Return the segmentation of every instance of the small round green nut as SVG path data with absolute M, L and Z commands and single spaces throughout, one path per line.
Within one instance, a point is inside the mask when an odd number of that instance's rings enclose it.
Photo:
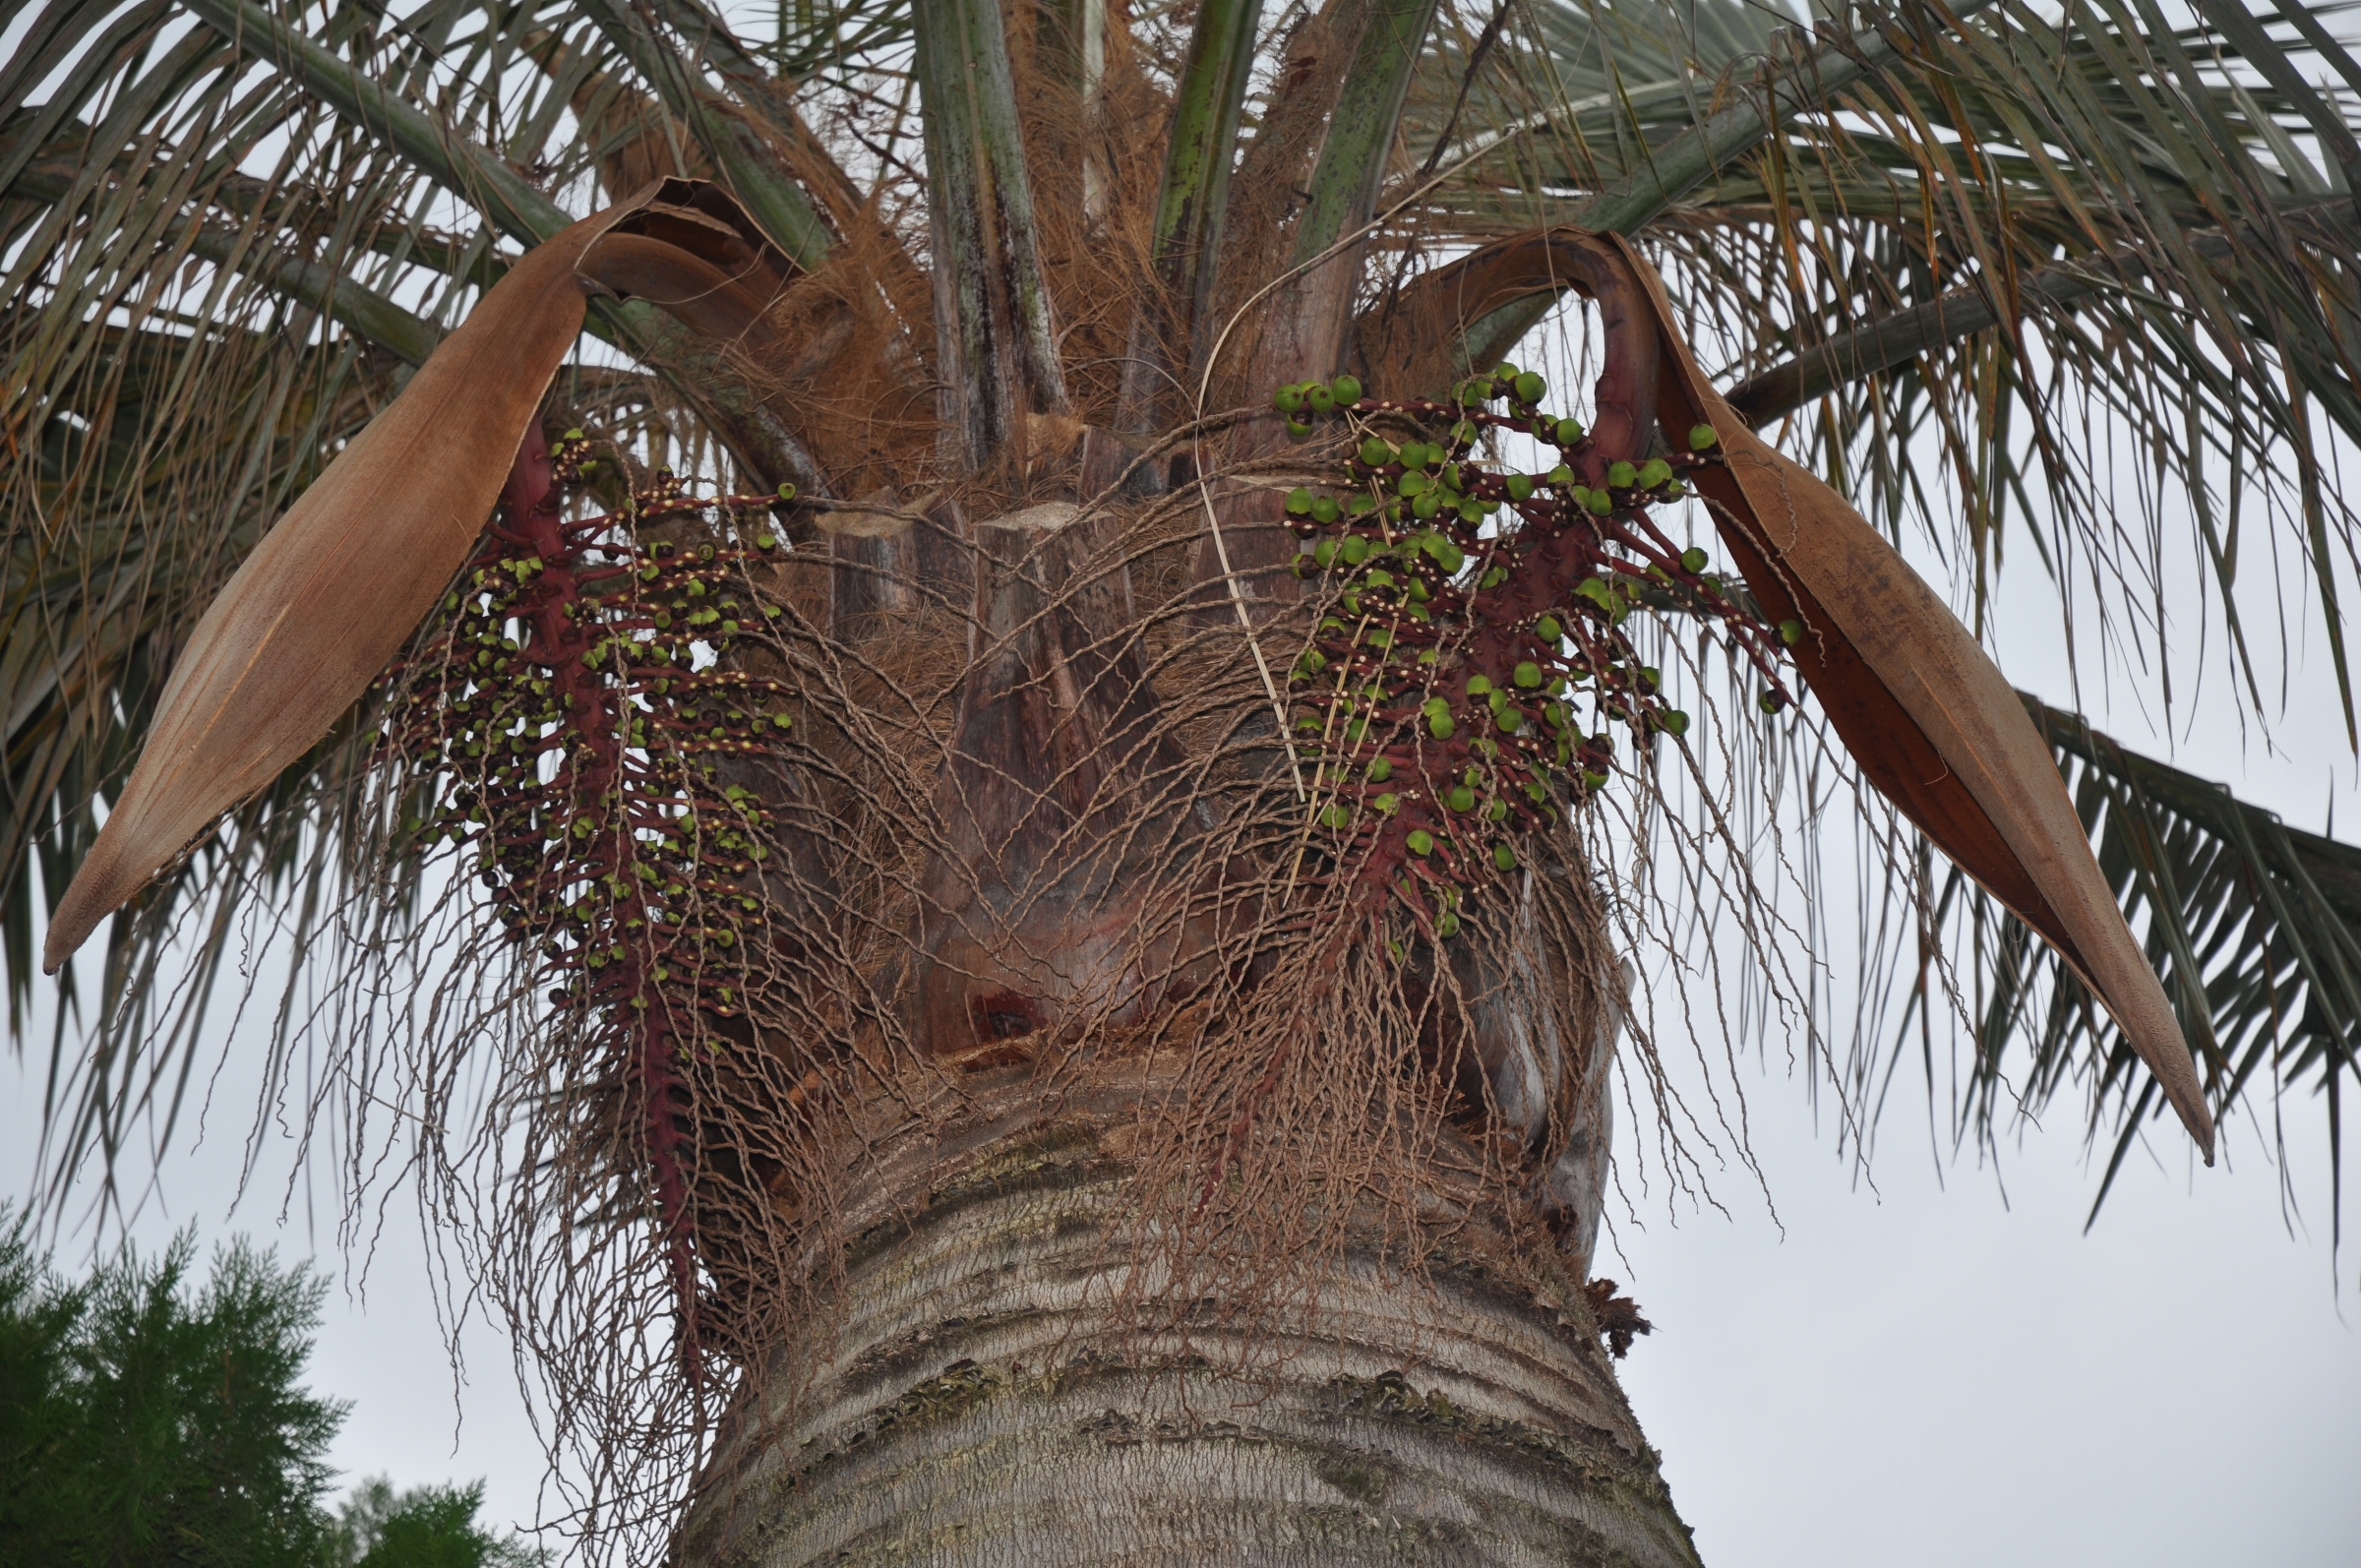
M 1363 389 L 1358 378 L 1348 374 L 1336 377 L 1327 390 L 1335 405 L 1350 406 L 1362 400 Z
M 1692 573 L 1701 573 L 1708 564 L 1708 555 L 1702 548 L 1690 547 L 1681 553 L 1680 562 L 1684 570 Z
M 1522 503 L 1530 499 L 1534 491 L 1534 480 L 1524 473 L 1511 473 L 1505 480 L 1506 490 L 1512 501 Z
M 1435 931 L 1438 937 L 1446 939 L 1457 935 L 1460 929 L 1460 921 L 1455 913 L 1445 911 L 1436 918 Z
M 1413 854 L 1423 857 L 1430 854 L 1434 846 L 1432 835 L 1423 829 L 1414 829 L 1406 836 L 1405 847 Z
M 1572 447 L 1585 440 L 1586 430 L 1580 420 L 1570 417 L 1557 420 L 1551 433 L 1557 446 Z
M 1637 482 L 1638 472 L 1635 466 L 1628 461 L 1619 460 L 1610 464 L 1607 471 L 1607 485 L 1613 489 L 1633 489 Z
M 1776 714 L 1784 710 L 1786 704 L 1781 694 L 1773 690 L 1765 690 L 1758 698 L 1758 705 L 1765 714 Z
M 1657 716 L 1657 725 L 1667 733 L 1676 736 L 1685 735 L 1690 725 L 1689 717 L 1684 711 L 1677 709 L 1665 709 Z
M 1394 452 L 1388 443 L 1376 436 L 1371 436 L 1363 440 L 1357 452 L 1362 462 L 1371 467 L 1382 467 L 1394 459 Z
M 1518 861 L 1514 849 L 1508 844 L 1504 842 L 1495 845 L 1492 852 L 1493 862 L 1497 870 L 1503 873 L 1513 872 L 1517 869 Z
M 1555 615 L 1544 615 L 1537 621 L 1535 629 L 1537 634 L 1543 641 L 1554 643 L 1563 638 L 1563 626 Z
M 1314 560 L 1320 568 L 1327 569 L 1335 563 L 1338 546 L 1335 540 L 1322 540 L 1315 547 L 1313 552 Z
M 1310 514 L 1313 505 L 1313 496 L 1307 488 L 1298 487 L 1289 492 L 1285 503 L 1287 513 L 1297 516 L 1304 516 Z
M 1335 523 L 1341 513 L 1341 510 L 1333 497 L 1322 495 L 1311 503 L 1310 515 L 1315 522 L 1324 525 Z
M 1483 696 L 1493 692 L 1493 686 L 1488 677 L 1479 674 L 1470 677 L 1467 681 L 1465 687 L 1466 694 L 1471 696 Z
M 1552 468 L 1545 477 L 1548 484 L 1557 487 L 1564 487 L 1571 484 L 1574 476 L 1570 466 L 1560 463 Z
M 1516 666 L 1512 677 L 1516 686 L 1529 690 L 1539 687 L 1543 681 L 1543 673 L 1538 664 L 1532 661 L 1524 661 Z
M 1521 710 L 1513 706 L 1501 708 L 1495 715 L 1495 725 L 1502 733 L 1513 734 L 1521 730 L 1524 720 L 1524 716 Z
M 1371 802 L 1373 809 L 1382 814 L 1391 815 L 1399 809 L 1399 796 L 1391 791 L 1377 796 Z
M 1651 490 L 1658 489 L 1671 479 L 1672 471 L 1669 463 L 1659 456 L 1648 460 L 1639 470 L 1638 483 L 1641 488 Z
M 1390 779 L 1392 772 L 1392 765 L 1389 759 L 1381 756 L 1371 760 L 1366 769 L 1366 779 L 1372 783 L 1382 783 Z
M 1799 620 L 1788 619 L 1780 623 L 1779 630 L 1782 640 L 1786 645 L 1794 646 L 1801 641 L 1805 633 L 1805 627 Z
M 1692 427 L 1688 439 L 1690 449 L 1695 452 L 1703 452 L 1711 450 L 1719 444 L 1719 439 L 1714 427 L 1710 424 L 1700 424 Z
M 1476 802 L 1475 792 L 1465 784 L 1451 786 L 1445 793 L 1445 803 L 1452 811 L 1465 813 L 1474 809 Z
M 1365 537 L 1359 535 L 1348 536 L 1342 543 L 1340 553 L 1347 565 L 1359 565 L 1367 558 L 1369 551 L 1369 543 Z
M 1348 807 L 1338 804 L 1326 808 L 1321 814 L 1321 821 L 1323 825 L 1332 829 L 1340 829 L 1349 825 L 1352 819 L 1352 814 Z
M 1299 386 L 1283 385 L 1275 392 L 1273 399 L 1274 405 L 1281 412 L 1293 415 L 1303 406 L 1304 398 L 1302 391 Z
M 1437 741 L 1449 740 L 1455 733 L 1455 722 L 1448 712 L 1429 714 L 1427 720 L 1430 736 Z
M 1291 441 L 1300 443 L 1308 439 L 1311 433 L 1310 424 L 1290 417 L 1285 426 L 1287 436 Z
M 1333 411 L 1335 404 L 1335 399 L 1329 388 L 1323 385 L 1313 384 L 1306 394 L 1306 402 L 1311 412 L 1324 415 Z
M 782 482 L 777 488 L 777 499 L 781 501 L 793 501 L 798 494 L 797 487 L 791 482 Z
M 1539 403 L 1547 392 L 1547 384 L 1541 375 L 1531 372 L 1525 372 L 1513 377 L 1512 388 L 1518 401 L 1529 406 Z

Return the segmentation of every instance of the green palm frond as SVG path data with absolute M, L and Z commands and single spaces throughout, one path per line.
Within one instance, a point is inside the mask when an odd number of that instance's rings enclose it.
M 1409 242 L 1436 253 L 1545 222 L 1592 222 L 1598 193 L 1643 170 L 1705 112 L 1772 95 L 1796 104 L 1773 136 L 1687 191 L 1647 231 L 1702 342 L 1720 345 L 1731 384 L 1795 383 L 1763 411 L 1889 531 L 1931 524 L 1962 579 L 1983 591 L 2013 532 L 2055 573 L 2097 584 L 2108 633 L 2153 653 L 2152 583 L 2191 564 L 2234 636 L 2260 614 L 2307 616 L 2237 592 L 2237 542 L 2276 545 L 2307 566 L 2350 728 L 2354 714 L 2334 574 L 2355 545 L 2325 436 L 2358 436 L 2355 222 L 2336 126 L 2352 115 L 2360 71 L 2329 35 L 2339 10 L 2309 12 L 2304 30 L 2275 16 L 2227 36 L 2217 7 L 2181 26 L 2145 0 L 2038 7 L 2011 1 L 1984 9 L 1858 11 L 1826 20 L 1809 54 L 1763 10 L 1735 3 L 1670 8 L 1561 3 L 1538 8 L 1534 27 L 1493 51 L 1461 115 L 1492 148 L 1430 201 Z M 1413 151 L 1438 134 L 1460 88 L 1460 59 L 1445 47 L 1421 83 L 1409 119 Z M 2120 496 L 2113 476 L 2128 457 L 2151 474 Z M 2129 504 L 2152 526 L 2117 531 L 2116 512 Z M 2261 684 L 2240 661 L 2257 711 Z M 1856 75 L 1828 90 L 1835 65 Z M 2197 526 L 2174 511 L 2185 493 Z
M 2331 1162 L 2341 1168 L 2341 1101 L 2346 1079 L 2361 1068 L 2361 849 L 2296 828 L 2197 775 L 2128 751 L 2076 716 L 2025 694 L 2025 703 L 2053 750 L 2107 874 L 2174 1001 L 2217 1106 L 2273 1105 L 2287 1095 L 2317 1096 L 2326 1106 Z M 2111 1144 L 2093 1219 L 2125 1158 L 2164 1107 L 2117 1030 L 2049 950 L 1957 872 L 1934 872 L 1917 937 L 1921 955 L 1951 954 L 1948 980 L 1937 962 L 1920 964 L 1898 1029 L 1856 1061 L 1857 1082 L 1874 1085 L 1922 1048 L 1912 1037 L 1946 1005 L 1946 987 L 1971 1021 L 1973 1056 L 1952 1108 L 1961 1138 L 1988 1138 L 2015 1115 L 2037 1115 L 2064 1093 L 2081 1102 L 2091 1139 Z M 2340 1233 L 2340 1182 L 2331 1181 L 2331 1201 Z

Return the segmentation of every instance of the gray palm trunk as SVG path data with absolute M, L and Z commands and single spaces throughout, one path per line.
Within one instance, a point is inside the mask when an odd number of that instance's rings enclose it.
M 769 1355 L 754 1395 L 729 1416 L 678 1544 L 682 1561 L 720 1564 L 1423 1564 L 1679 1565 L 1698 1560 L 1578 1290 L 1579 1258 L 1554 1277 L 1512 1285 L 1491 1227 L 1474 1224 L 1437 1248 L 1415 1277 L 1386 1262 L 1367 1233 L 1319 1269 L 1295 1305 L 1239 1313 L 1139 1259 L 1131 1152 L 1137 1100 L 1114 1084 L 1073 1092 L 1048 1116 L 1021 1068 L 980 1087 L 953 1134 L 889 1141 L 868 1166 L 832 1311 Z

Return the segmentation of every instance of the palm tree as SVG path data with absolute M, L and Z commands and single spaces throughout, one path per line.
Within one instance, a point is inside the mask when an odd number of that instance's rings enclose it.
M 6 961 L 20 1039 L 37 981 L 112 916 L 88 1025 L 53 1048 L 56 1180 L 177 1113 L 223 958 L 272 939 L 291 955 L 273 1083 L 310 1043 L 309 1106 L 357 1180 L 407 1168 L 543 1369 L 589 1538 L 617 1550 L 653 1530 L 695 1560 L 1693 1562 L 1694 1553 L 1611 1371 L 1639 1314 L 1592 1272 L 1618 1078 L 1678 1166 L 1687 1110 L 1663 1087 L 1660 1039 L 1782 1032 L 1837 1080 L 1852 1135 L 1943 1019 L 1962 1025 L 1961 1139 L 2070 1088 L 2118 1164 L 2169 1108 L 2210 1161 L 2215 1117 L 2288 1085 L 2323 1093 L 2332 1138 L 2361 1014 L 2361 860 L 2017 693 L 1891 542 L 1920 529 L 1971 621 L 2012 537 L 2135 654 L 2202 618 L 2259 716 L 2252 553 L 2289 550 L 2318 607 L 2271 601 L 2281 634 L 2319 618 L 2355 734 L 2336 585 L 2355 539 L 2333 456 L 2357 433 L 2353 61 L 2311 11 L 1980 0 L 1792 18 L 1735 0 L 1144 6 L 934 0 L 726 17 L 696 0 L 275 9 L 252 0 L 10 7 L 0 96 L 7 352 Z M 1810 866 L 1830 768 L 1895 872 L 1849 1047 L 1811 969 L 1827 939 Z

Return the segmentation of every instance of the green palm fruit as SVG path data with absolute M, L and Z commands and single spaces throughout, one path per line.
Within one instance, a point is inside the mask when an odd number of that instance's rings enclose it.
M 1468 420 L 1463 419 L 1452 426 L 1449 433 L 1452 441 L 1462 448 L 1473 446 L 1480 435 L 1478 427 Z
M 1464 406 L 1478 405 L 1487 400 L 1493 394 L 1489 380 L 1482 378 L 1472 378 L 1459 385 L 1455 392 L 1455 400 Z
M 1292 385 L 1284 385 L 1277 389 L 1273 398 L 1274 406 L 1281 412 L 1292 415 L 1302 408 L 1304 400 L 1302 388 Z
M 1399 460 L 1406 469 L 1415 470 L 1423 468 L 1425 464 L 1426 448 L 1423 443 L 1414 440 L 1403 443 L 1399 451 Z
M 1521 730 L 1524 720 L 1524 715 L 1520 709 L 1513 707 L 1505 707 L 1497 712 L 1495 719 L 1496 726 L 1502 733 L 1513 734 Z
M 1505 479 L 1505 487 L 1512 501 L 1520 504 L 1529 500 L 1534 492 L 1534 483 L 1531 477 L 1520 472 L 1513 472 Z
M 1370 783 L 1382 783 L 1391 778 L 1392 766 L 1387 758 L 1379 757 L 1374 759 L 1368 764 L 1365 776 Z
M 1526 661 L 1516 665 L 1512 678 L 1517 687 L 1530 690 L 1542 685 L 1543 673 L 1537 663 Z
M 1702 572 L 1708 563 L 1708 556 L 1702 548 L 1690 547 L 1681 553 L 1680 562 L 1685 571 L 1695 573 Z
M 1638 683 L 1643 691 L 1653 693 L 1661 688 L 1661 672 L 1655 667 L 1642 666 L 1637 673 Z
M 1486 820 L 1497 823 L 1506 819 L 1510 813 L 1510 807 L 1505 800 L 1495 799 L 1484 806 L 1483 815 Z
M 1329 391 L 1334 402 L 1341 406 L 1349 406 L 1358 403 L 1362 397 L 1363 389 L 1358 378 L 1348 374 L 1337 377 L 1330 385 Z
M 1311 426 L 1307 423 L 1291 418 L 1285 424 L 1286 433 L 1291 441 L 1300 443 L 1308 439 L 1311 433 Z
M 1545 477 L 1548 484 L 1562 488 L 1570 485 L 1574 477 L 1570 466 L 1560 463 L 1552 468 Z
M 1507 704 L 1508 698 L 1506 694 L 1496 689 L 1492 689 L 1488 691 L 1486 699 L 1489 710 L 1495 713 L 1500 712 Z
M 1399 796 L 1391 791 L 1376 796 L 1371 803 L 1373 809 L 1382 814 L 1392 815 L 1399 808 Z
M 1659 456 L 1649 459 L 1638 471 L 1638 483 L 1640 488 L 1654 490 L 1666 483 L 1673 476 L 1670 464 Z
M 1440 492 L 1422 479 L 1421 493 L 1413 500 L 1412 513 L 1414 518 L 1423 521 L 1432 519 L 1440 510 Z
M 1506 568 L 1494 567 L 1484 573 L 1479 582 L 1480 589 L 1487 590 L 1496 587 L 1507 579 L 1508 573 Z
M 1492 852 L 1493 863 L 1499 872 L 1508 873 L 1517 869 L 1518 862 L 1514 849 L 1508 844 L 1504 842 L 1495 845 Z
M 1423 472 L 1412 470 L 1401 474 L 1396 483 L 1397 493 L 1403 497 L 1416 499 L 1425 494 L 1430 486 L 1430 482 Z
M 1334 563 L 1338 549 L 1337 542 L 1333 540 L 1322 540 L 1313 549 L 1313 559 L 1320 568 L 1327 569 Z
M 1542 376 L 1532 372 L 1526 372 L 1513 377 L 1512 388 L 1517 400 L 1526 405 L 1538 404 L 1546 393 L 1547 384 Z
M 1684 735 L 1689 727 L 1689 716 L 1683 711 L 1676 709 L 1665 709 L 1657 716 L 1657 724 L 1665 732 L 1675 736 Z
M 1431 598 L 1430 591 L 1424 581 L 1421 578 L 1414 576 L 1408 580 L 1408 591 L 1412 600 L 1419 604 L 1423 604 Z
M 1310 411 L 1316 414 L 1324 415 L 1332 412 L 1335 406 L 1335 400 L 1331 390 L 1324 385 L 1312 384 L 1308 389 L 1306 394 L 1306 402 Z
M 1456 915 L 1447 911 L 1437 917 L 1435 923 L 1435 932 L 1439 938 L 1448 938 L 1455 935 L 1460 928 L 1460 921 Z
M 1544 615 L 1537 621 L 1535 629 L 1537 635 L 1544 641 L 1554 643 L 1562 639 L 1564 633 L 1562 625 L 1555 615 Z
M 1391 632 L 1381 627 L 1371 629 L 1366 634 L 1366 643 L 1370 648 L 1382 651 L 1389 648 L 1391 644 Z
M 1481 503 L 1471 499 L 1463 501 L 1459 506 L 1458 513 L 1461 520 L 1472 526 L 1481 523 L 1485 513 L 1484 509 Z
M 1372 569 L 1364 577 L 1364 586 L 1371 589 L 1392 586 L 1396 582 L 1391 573 L 1381 569 Z
M 1297 720 L 1296 727 L 1299 732 L 1316 733 L 1322 728 L 1321 721 L 1316 715 L 1304 714 Z
M 1313 501 L 1310 513 L 1314 521 L 1322 525 L 1333 524 L 1341 514 L 1340 508 L 1334 498 L 1329 496 L 1320 496 Z
M 1438 567 L 1447 574 L 1455 573 L 1461 570 L 1465 563 L 1465 554 L 1455 542 L 1438 536 L 1437 546 L 1432 553 Z
M 1547 788 L 1538 779 L 1530 779 L 1524 786 L 1528 798 L 1537 806 L 1545 804 L 1547 797 Z
M 1466 694 L 1470 696 L 1483 696 L 1491 693 L 1493 689 L 1488 677 L 1479 674 L 1468 678 L 1465 687 Z M 1437 702 L 1441 699 L 1431 699 Z
M 1779 631 L 1783 643 L 1792 647 L 1801 641 L 1806 630 L 1803 624 L 1799 620 L 1789 619 L 1780 623 Z
M 1549 433 L 1555 444 L 1561 447 L 1572 447 L 1582 442 L 1586 434 L 1585 426 L 1578 419 L 1567 417 L 1556 420 Z
M 1339 552 L 1348 565 L 1360 565 L 1366 559 L 1369 551 L 1368 541 L 1362 536 L 1355 535 L 1347 538 L 1343 541 Z
M 1332 829 L 1340 829 L 1349 825 L 1352 816 L 1349 809 L 1341 805 L 1333 805 L 1322 811 L 1320 819 L 1322 824 Z
M 1758 705 L 1765 714 L 1777 714 L 1785 708 L 1786 703 L 1779 692 L 1767 690 L 1758 696 Z
M 1357 517 L 1362 516 L 1371 511 L 1376 504 L 1366 494 L 1355 496 L 1349 504 L 1347 510 L 1350 515 Z
M 1348 614 L 1357 616 L 1362 612 L 1358 591 L 1348 590 L 1340 595 L 1340 604 Z
M 1406 837 L 1405 846 L 1412 854 L 1423 857 L 1431 852 L 1434 842 L 1431 834 L 1423 829 L 1413 829 Z
M 1306 649 L 1296 667 L 1296 679 L 1308 679 L 1318 675 L 1326 663 L 1325 657 L 1316 649 Z
M 1473 810 L 1476 802 L 1475 792 L 1465 784 L 1451 786 L 1446 792 L 1444 797 L 1446 805 L 1455 812 L 1467 812 Z
M 1592 514 L 1605 515 L 1614 509 L 1610 494 L 1604 490 L 1594 490 L 1589 492 L 1583 503 Z
M 1635 486 L 1637 478 L 1637 469 L 1628 461 L 1619 460 L 1610 464 L 1607 473 L 1607 484 L 1612 489 L 1629 489 Z
M 1430 736 L 1437 741 L 1449 740 L 1455 732 L 1455 722 L 1448 712 L 1431 714 L 1427 717 Z
M 1312 493 L 1305 487 L 1297 487 L 1288 494 L 1285 505 L 1286 511 L 1291 516 L 1305 516 L 1311 513 L 1313 502 Z
M 1709 424 L 1699 424 L 1692 427 L 1688 439 L 1690 449 L 1695 452 L 1709 451 L 1718 445 L 1718 436 L 1713 426 Z
M 1371 435 L 1361 444 L 1358 454 L 1362 462 L 1371 467 L 1381 467 L 1393 460 L 1394 454 L 1392 448 L 1380 438 Z
M 778 487 L 777 496 L 780 501 L 791 501 L 795 499 L 798 493 L 797 488 L 792 482 L 784 482 Z

